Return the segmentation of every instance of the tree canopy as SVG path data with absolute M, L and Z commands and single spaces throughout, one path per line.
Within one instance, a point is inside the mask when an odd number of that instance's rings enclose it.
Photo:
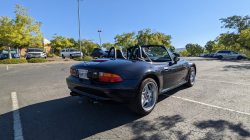
M 188 44 L 186 45 L 186 49 L 191 55 L 195 56 L 199 56 L 197 55 L 203 52 L 203 49 L 200 45 L 196 44 Z
M 16 48 L 30 47 L 31 45 L 40 46 L 42 45 L 42 34 L 40 30 L 40 28 L 41 24 L 40 24 L 34 19 L 29 16 L 28 9 L 25 8 L 21 5 L 16 4 L 14 13 L 16 14 L 15 20 L 7 16 L 4 16 L 0 17 L 0 40 L 4 45 L 8 46 L 8 48 L 10 51 L 10 47 L 18 47 Z M 11 55 L 8 56 L 11 60 Z M 9 54 L 10 54 L 10 52 L 9 50 Z

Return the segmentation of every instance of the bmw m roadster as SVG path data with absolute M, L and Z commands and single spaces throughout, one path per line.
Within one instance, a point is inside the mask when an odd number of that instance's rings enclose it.
M 94 60 L 73 65 L 70 69 L 70 75 L 66 80 L 68 88 L 73 92 L 69 93 L 73 96 L 86 96 L 96 100 L 111 100 L 122 103 L 126 103 L 133 112 L 144 115 L 149 114 L 154 108 L 157 102 L 158 96 L 159 95 L 182 85 L 190 87 L 194 86 L 197 69 L 195 64 L 181 59 L 177 57 L 166 47 L 162 45 L 144 45 L 140 46 L 138 45 L 133 47 L 128 48 L 126 57 L 126 59 L 121 51 L 114 48 L 109 49 L 108 58 L 101 58 Z M 158 54 L 156 55 L 149 55 L 147 54 Z

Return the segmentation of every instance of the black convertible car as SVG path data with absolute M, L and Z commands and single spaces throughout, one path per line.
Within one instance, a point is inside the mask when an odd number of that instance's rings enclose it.
M 135 46 L 127 49 L 127 54 L 130 53 L 125 59 L 122 52 L 113 48 L 109 49 L 108 58 L 101 58 L 91 61 L 79 63 L 71 67 L 70 72 L 70 76 L 66 79 L 68 88 L 73 92 L 69 93 L 73 96 L 87 96 L 94 100 L 111 100 L 122 103 L 126 103 L 132 111 L 144 115 L 149 114 L 154 108 L 159 95 L 177 87 L 183 85 L 189 86 L 190 87 L 194 85 L 196 73 L 196 64 L 177 58 L 167 47 L 160 45 L 145 45 L 141 46 Z M 148 56 L 146 52 L 151 52 L 157 54 L 157 56 Z

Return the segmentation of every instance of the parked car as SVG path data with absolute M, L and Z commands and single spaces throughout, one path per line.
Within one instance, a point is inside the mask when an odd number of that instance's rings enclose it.
M 214 53 L 212 53 L 208 56 L 213 57 L 214 57 Z
M 2 52 L 0 54 L 0 60 L 6 59 L 9 58 L 9 54 L 8 49 L 6 49 L 2 50 Z M 11 49 L 10 52 L 11 50 L 11 54 L 12 58 L 20 58 L 19 54 L 15 51 L 17 50 Z
M 75 57 L 80 57 L 82 55 L 83 57 L 83 53 L 76 49 L 63 49 L 61 50 L 60 51 L 60 55 L 64 60 L 66 56 L 67 57 L 70 57 L 70 59 L 77 58 Z
M 46 59 L 47 56 L 45 52 L 44 53 L 41 49 L 35 48 L 28 48 L 26 52 L 26 60 L 33 58 L 42 58 Z
M 108 57 L 108 52 L 110 51 L 104 51 L 104 57 Z
M 208 54 L 205 53 L 203 57 L 208 57 Z
M 204 56 L 204 54 L 200 54 L 197 56 L 202 57 Z
M 215 57 L 219 59 L 227 58 L 232 59 L 236 59 L 241 60 L 242 59 L 246 59 L 246 55 L 245 54 L 241 54 L 235 51 L 231 50 L 219 50 L 214 54 L 214 58 Z
M 98 58 L 102 58 L 107 56 L 106 52 L 102 51 L 100 48 L 96 48 L 92 51 L 91 56 L 91 57 L 96 58 L 97 57 Z
M 90 98 L 90 100 L 110 100 L 122 103 L 128 104 L 132 112 L 144 115 L 149 114 L 154 108 L 157 102 L 158 96 L 170 90 L 183 85 L 190 87 L 194 86 L 196 73 L 196 66 L 194 63 L 184 60 L 178 58 L 166 47 L 162 45 L 146 45 L 142 46 L 129 47 L 127 51 L 131 53 L 128 60 L 125 58 L 120 50 L 115 51 L 117 58 L 101 58 L 83 63 L 73 65 L 70 69 L 70 75 L 66 80 L 68 87 L 71 91 L 70 95 L 75 96 L 86 96 Z M 144 48 L 150 50 L 154 50 L 158 52 L 163 52 L 163 55 L 154 56 L 150 57 L 145 54 Z M 111 50 L 116 48 L 111 47 Z

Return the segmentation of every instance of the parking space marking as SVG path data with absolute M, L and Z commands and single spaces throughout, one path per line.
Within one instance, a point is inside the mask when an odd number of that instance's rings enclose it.
M 235 110 L 222 107 L 214 105 L 204 103 L 192 100 L 184 98 L 171 95 L 164 94 L 162 94 L 166 96 L 175 98 L 187 101 L 199 104 L 207 106 L 216 108 L 225 110 L 238 113 L 246 115 L 249 115 L 250 117 L 250 113 L 243 112 Z
M 12 92 L 11 94 L 12 102 L 13 118 L 13 122 L 14 136 L 14 140 L 24 140 L 22 130 L 22 126 L 20 117 L 19 108 L 18 101 L 17 97 L 16 92 Z

